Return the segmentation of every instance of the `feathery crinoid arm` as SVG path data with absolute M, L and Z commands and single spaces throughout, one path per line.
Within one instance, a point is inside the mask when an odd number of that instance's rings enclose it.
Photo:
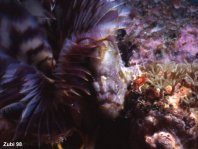
M 53 70 L 55 64 L 55 60 L 54 58 L 52 49 L 47 39 L 46 32 L 41 26 L 36 18 L 34 17 L 21 5 L 16 0 L 10 1 L 12 0 L 1 0 L 0 3 L 0 45 L 1 49 L 0 50 L 6 53 L 12 57 L 28 64 L 35 65 L 38 69 L 47 74 Z M 32 7 L 37 7 L 33 5 Z
M 9 139 L 14 139 L 27 142 L 29 141 L 32 143 L 36 142 L 36 143 L 40 144 L 41 142 L 52 143 L 58 140 L 62 135 L 64 136 L 70 126 L 72 126 L 68 123 L 72 121 L 69 118 L 68 113 L 63 105 L 59 104 L 55 96 L 56 91 L 54 86 L 54 82 L 50 79 L 49 79 L 39 72 L 33 67 L 19 62 L 13 59 L 2 53 L 0 53 L 0 111 L 1 133 L 5 135 L 0 135 L 0 141 L 5 141 L 5 137 L 8 141 L 12 141 Z M 3 126 L 3 120 L 13 125 L 12 129 L 5 129 L 5 126 Z
M 56 2 L 55 11 L 58 22 L 59 32 L 60 30 L 60 35 L 63 40 L 66 38 L 70 37 L 72 34 L 77 33 L 81 33 L 86 32 L 93 28 L 97 26 L 102 25 L 108 24 L 108 28 L 115 28 L 115 26 L 122 26 L 125 21 L 126 24 L 126 17 L 129 12 L 127 7 L 125 6 L 126 2 L 122 0 L 116 0 L 112 1 L 108 0 L 72 0 L 74 1 L 68 0 L 61 0 Z

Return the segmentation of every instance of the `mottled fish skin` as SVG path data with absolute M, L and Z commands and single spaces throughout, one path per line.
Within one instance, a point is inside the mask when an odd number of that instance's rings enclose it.
M 123 63 L 116 43 L 115 35 L 116 29 L 125 28 L 128 22 L 127 18 L 128 14 L 128 9 L 122 6 L 126 3 L 119 1 L 97 1 L 93 0 L 89 1 L 85 0 L 82 1 L 78 0 L 74 2 L 67 2 L 73 7 L 69 10 L 65 9 L 69 14 L 75 13 L 71 16 L 66 17 L 62 20 L 65 25 L 67 30 L 63 36 L 67 37 L 59 56 L 59 60 L 55 71 L 58 75 L 56 77 L 60 80 L 58 86 L 67 93 L 67 96 L 76 94 L 76 99 L 79 99 L 78 94 L 84 97 L 84 94 L 91 95 L 98 103 L 100 111 L 109 118 L 114 118 L 118 117 L 120 112 L 123 108 L 125 94 L 127 90 L 128 80 L 124 71 L 125 68 Z M 70 6 L 65 3 L 62 4 L 67 8 Z
M 0 3 L 0 43 L 1 49 L 9 55 L 23 62 L 34 65 L 38 68 L 44 71 L 50 70 L 55 64 L 55 60 L 54 62 L 52 50 L 48 42 L 46 37 L 45 32 L 39 25 L 36 19 L 32 16 L 20 5 L 15 1 L 6 0 L 2 0 Z

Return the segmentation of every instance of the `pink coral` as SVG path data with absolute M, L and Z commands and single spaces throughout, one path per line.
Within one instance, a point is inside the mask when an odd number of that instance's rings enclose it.
M 181 35 L 180 36 L 175 43 L 175 47 L 181 51 L 189 53 L 193 55 L 196 55 L 198 52 L 198 28 L 194 26 L 190 26 L 188 25 L 182 28 L 181 29 L 181 33 L 180 33 Z

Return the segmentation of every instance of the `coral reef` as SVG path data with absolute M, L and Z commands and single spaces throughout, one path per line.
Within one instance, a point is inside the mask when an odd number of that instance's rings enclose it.
M 198 66 L 196 63 L 188 64 L 182 63 L 178 64 L 174 63 L 166 64 L 156 64 L 150 64 L 141 69 L 145 77 L 145 82 L 139 85 L 138 88 L 132 86 L 138 86 L 134 83 L 132 84 L 131 91 L 127 101 L 127 106 L 131 105 L 130 111 L 132 120 L 131 121 L 131 134 L 132 132 L 131 140 L 133 148 L 141 148 L 141 144 L 134 142 L 133 139 L 142 140 L 143 144 L 152 148 L 163 148 L 167 149 L 174 148 L 196 148 L 198 144 L 197 143 L 198 138 L 197 99 L 198 101 L 197 94 L 198 89 L 197 82 L 197 78 Z
M 163 62 L 169 62 L 173 61 L 182 62 L 185 60 L 191 62 L 196 59 L 197 49 L 197 14 L 198 10 L 197 6 L 185 0 L 178 0 L 170 1 L 172 0 L 163 1 L 159 1 L 145 0 L 141 1 L 137 0 L 131 0 L 132 10 L 131 15 L 132 21 L 130 25 L 127 29 L 128 34 L 125 38 L 124 42 L 125 42 L 124 46 L 121 46 L 121 50 L 128 50 L 127 55 L 131 55 L 129 60 L 130 65 L 141 64 L 160 61 Z
M 4 142 L 19 141 L 23 143 L 23 148 L 88 149 L 198 149 L 198 6 L 196 0 L 91 0 L 0 0 L 0 7 L 0 139 L 0 144 Z

